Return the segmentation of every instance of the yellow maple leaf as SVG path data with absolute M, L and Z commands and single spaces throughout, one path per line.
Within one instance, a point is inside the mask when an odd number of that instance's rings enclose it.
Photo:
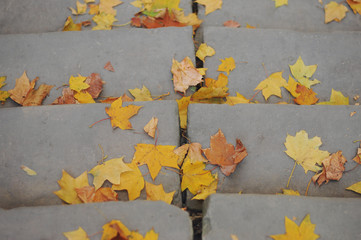
M 187 127 L 187 115 L 188 107 L 190 103 L 190 100 L 191 96 L 187 97 L 182 97 L 179 101 L 178 99 L 176 100 L 178 105 L 179 116 L 180 122 L 180 127 L 184 129 L 188 128 Z
M 148 182 L 146 182 L 146 188 L 147 200 L 156 201 L 163 201 L 167 203 L 167 204 L 171 204 L 175 191 L 168 193 L 165 192 L 162 184 L 158 185 L 155 185 Z
M 117 12 L 116 11 L 116 10 L 112 8 L 118 5 L 123 3 L 121 2 L 123 1 L 115 0 L 100 0 L 99 5 L 99 12 L 102 13 L 108 14 L 113 16 L 114 17 L 115 17 Z
M 86 171 L 82 173 L 79 177 L 75 178 L 75 179 L 64 170 L 62 172 L 62 177 L 58 182 L 59 185 L 61 189 L 57 191 L 54 192 L 58 197 L 67 203 L 71 204 L 75 204 L 82 203 L 81 199 L 78 196 L 76 191 L 74 190 L 77 188 L 81 188 L 87 186 L 89 186 L 87 173 Z
M 289 195 L 300 196 L 300 193 L 298 191 L 290 189 L 282 189 L 282 194 L 285 195 Z
M 156 178 L 163 165 L 164 166 L 179 169 L 178 164 L 177 166 L 178 157 L 173 151 L 176 146 L 162 145 L 144 144 L 140 143 L 135 146 L 136 151 L 134 155 L 133 160 L 136 164 L 141 165 L 147 164 L 150 174 L 153 180 Z
M 209 56 L 207 57 L 215 55 L 215 50 L 211 47 L 206 44 L 207 43 L 202 43 L 199 47 L 196 53 L 196 56 L 201 60 L 204 62 L 205 58 L 205 57 Z
M 271 1 L 275 1 L 275 7 L 277 8 L 284 5 L 288 5 L 288 0 L 273 0 Z
M 346 190 L 350 190 L 355 192 L 361 194 L 361 181 L 359 182 L 358 182 L 346 188 Z
M 222 73 L 221 72 L 218 76 L 218 79 L 216 80 L 210 78 L 206 78 L 205 81 L 206 88 L 207 87 L 221 88 L 225 91 L 223 92 L 227 92 L 228 90 L 227 86 L 228 84 L 228 76 L 227 76 Z
M 78 77 L 75 77 L 71 76 L 69 80 L 69 85 L 70 89 L 71 89 L 79 93 L 83 90 L 84 90 L 90 87 L 90 85 L 84 82 L 86 79 L 86 77 L 82 76 L 79 74 L 78 73 Z
M 78 102 L 82 104 L 91 103 L 95 103 L 94 99 L 92 97 L 89 92 L 83 91 L 79 92 L 78 92 L 74 94 L 74 98 L 77 99 Z
M 295 160 L 297 164 L 299 164 L 304 168 L 306 175 L 309 170 L 315 172 L 323 169 L 320 167 L 323 160 L 331 154 L 327 151 L 318 150 L 322 144 L 321 139 L 317 136 L 311 139 L 308 138 L 308 133 L 302 129 L 301 131 L 297 132 L 295 137 L 287 134 L 286 141 L 284 144 L 287 149 L 285 152 L 288 156 Z
M 133 171 L 130 167 L 123 162 L 123 157 L 119 158 L 111 159 L 101 164 L 96 166 L 88 172 L 94 176 L 93 183 L 95 187 L 95 190 L 98 190 L 103 184 L 105 180 L 107 180 L 113 184 L 119 185 L 120 183 L 120 175 L 125 172 L 129 171 Z
M 128 192 L 128 196 L 129 200 L 134 200 L 140 196 L 141 192 L 144 187 L 144 179 L 142 174 L 138 167 L 135 163 L 128 163 L 130 164 L 125 164 L 133 171 L 127 171 L 120 174 L 120 183 L 118 184 L 113 184 L 112 189 L 115 190 L 125 190 Z
M 69 240 L 91 240 L 89 239 L 87 234 L 83 228 L 80 227 L 76 230 L 68 232 L 65 232 L 63 233 L 65 237 Z
M 349 5 L 353 11 L 355 15 L 357 13 L 361 14 L 361 1 L 350 0 L 346 0 Z
M 214 194 L 216 193 L 218 182 L 218 174 L 217 172 L 214 176 L 214 181 L 208 186 L 202 186 L 200 191 L 198 192 L 196 196 L 195 196 L 190 200 L 205 200 L 209 195 Z
M 87 9 L 87 4 L 85 3 L 81 3 L 78 1 L 76 2 L 77 10 L 73 9 L 75 8 L 69 7 L 69 8 L 71 11 L 73 15 L 78 15 L 85 14 Z
M 316 79 L 314 80 L 310 80 L 310 79 L 317 69 L 317 65 L 314 65 L 306 66 L 303 61 L 300 55 L 299 57 L 295 64 L 293 65 L 289 65 L 292 75 L 297 79 L 300 84 L 305 86 L 308 88 L 309 88 L 313 85 L 320 83 L 321 82 Z
M 297 92 L 296 91 L 298 83 L 289 75 L 289 79 L 288 84 L 283 87 L 290 92 L 293 97 L 297 97 L 301 94 Z
M 82 27 L 82 24 L 80 23 L 76 24 L 74 23 L 72 18 L 70 17 L 72 16 L 69 16 L 66 21 L 65 23 L 62 31 L 81 31 Z
M 139 110 L 142 106 L 129 105 L 125 107 L 122 107 L 122 98 L 119 98 L 111 104 L 110 108 L 105 108 L 106 113 L 108 114 L 111 120 L 111 123 L 113 128 L 118 127 L 123 130 L 128 129 L 132 129 L 132 126 L 129 120 L 129 118 L 130 118 L 137 114 Z
M 197 14 L 193 13 L 190 13 L 190 14 L 186 16 L 184 15 L 184 11 L 179 11 L 173 10 L 173 12 L 175 15 L 176 20 L 180 23 L 187 24 L 185 25 L 192 26 L 193 30 L 193 32 L 198 28 L 203 21 L 198 18 Z
M 98 25 L 94 27 L 93 26 L 92 30 L 111 30 L 114 22 L 118 21 L 114 16 L 114 15 L 102 12 L 93 17 L 92 20 Z
M 310 216 L 311 215 L 307 214 L 299 226 L 294 222 L 287 217 L 285 217 L 285 226 L 286 232 L 285 234 L 273 235 L 269 236 L 275 240 L 315 240 L 319 238 L 320 236 L 314 233 L 314 232 L 316 225 L 311 223 Z
M 180 62 L 179 62 L 174 59 L 173 60 L 171 71 L 173 75 L 173 79 L 174 89 L 176 91 L 185 93 L 185 92 L 189 87 L 190 86 L 194 86 L 202 82 L 203 82 L 202 77 L 202 76 L 197 70 L 194 66 L 190 58 L 186 57 Z
M 319 105 L 349 105 L 349 98 L 344 96 L 340 91 L 337 91 L 333 89 L 332 90 L 330 98 L 330 101 L 326 102 L 321 102 L 317 104 Z
M 336 3 L 338 2 L 331 1 L 331 2 L 326 5 L 325 5 L 324 9 L 325 13 L 325 23 L 330 23 L 328 22 L 335 21 L 339 22 L 346 16 L 346 12 L 348 12 L 348 11 L 347 7 L 342 4 Z
M 21 164 L 21 169 L 29 175 L 30 176 L 34 176 L 38 174 L 33 170 L 26 166 L 22 165 Z
M 26 71 L 24 71 L 21 77 L 17 79 L 16 78 L 16 83 L 14 88 L 8 91 L 9 94 L 10 92 L 10 98 L 16 102 L 22 105 L 26 97 L 30 91 L 34 89 L 36 81 L 39 79 L 37 78 L 36 78 L 30 82 L 30 81 L 26 73 Z
M 178 161 L 178 165 L 182 165 L 183 161 L 188 161 L 188 159 L 191 163 L 200 162 L 207 162 L 207 160 L 203 157 L 202 152 L 202 147 L 200 143 L 191 143 L 189 144 L 185 144 L 181 146 L 174 150 L 174 153 L 178 155 L 179 157 Z
M 280 88 L 286 86 L 287 84 L 286 80 L 282 77 L 282 75 L 283 71 L 281 72 L 272 73 L 268 78 L 267 78 L 260 83 L 255 89 L 256 90 L 262 90 L 262 93 L 265 99 L 268 100 L 268 99 L 272 94 L 281 98 L 282 97 L 281 90 Z
M 201 162 L 197 162 L 191 163 L 191 161 L 190 160 L 186 160 L 183 164 L 182 169 L 183 177 L 182 175 L 181 190 L 183 191 L 188 188 L 189 191 L 194 195 L 201 191 L 203 186 L 209 186 L 214 180 L 214 176 L 212 176 L 211 172 L 207 170 L 204 170 L 205 166 L 206 166 L 205 163 Z
M 158 118 L 154 117 L 152 117 L 152 119 L 148 122 L 144 128 L 144 130 L 147 134 L 153 138 L 155 137 L 155 132 L 157 128 L 158 122 Z
M 99 13 L 99 5 L 95 4 L 90 4 L 89 6 L 89 10 L 88 14 L 91 15 L 95 15 Z
M 222 59 L 218 59 L 222 62 L 221 63 L 218 67 L 217 71 L 222 71 L 227 72 L 227 75 L 229 75 L 229 72 L 235 69 L 236 65 L 235 64 L 235 59 L 234 61 L 233 57 L 228 57 L 230 58 L 225 58 L 224 60 Z
M 132 95 L 135 98 L 134 101 L 153 101 L 153 97 L 152 99 L 151 94 L 148 88 L 147 88 L 143 85 L 142 89 L 137 88 L 133 89 L 128 89 L 128 90 Z
M 249 103 L 249 99 L 248 99 L 242 95 L 240 93 L 236 92 L 236 96 L 227 96 L 226 99 L 226 104 L 230 105 L 231 106 L 238 104 L 245 103 Z
M 222 7 L 222 0 L 197 0 L 196 2 L 202 5 L 205 5 L 205 15 L 207 15 L 212 12 L 218 9 L 221 9 Z
M 215 98 L 223 98 L 228 96 L 229 94 L 230 93 L 226 93 L 223 88 L 219 88 L 209 87 L 211 88 L 206 87 L 202 87 L 190 97 L 195 101 L 199 100 Z

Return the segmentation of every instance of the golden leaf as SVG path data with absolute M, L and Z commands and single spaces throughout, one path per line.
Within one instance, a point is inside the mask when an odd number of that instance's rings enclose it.
M 205 200 L 209 195 L 214 194 L 216 193 L 218 182 L 218 174 L 217 172 L 214 176 L 214 181 L 208 186 L 202 186 L 200 191 L 198 192 L 196 196 L 195 196 L 190 200 Z
M 360 146 L 357 150 L 356 156 L 352 159 L 354 161 L 359 164 L 361 164 L 361 144 L 360 142 Z
M 179 116 L 180 120 L 180 127 L 184 129 L 188 128 L 187 127 L 187 115 L 188 107 L 190 103 L 190 100 L 191 96 L 187 97 L 182 97 L 182 99 L 178 100 L 178 99 L 176 100 L 178 105 Z
M 283 195 L 289 195 L 300 196 L 300 193 L 298 191 L 290 189 L 282 189 Z
M 89 93 L 90 92 L 84 91 L 80 92 L 78 92 L 74 94 L 74 98 L 80 103 L 82 104 L 91 103 L 95 103 L 94 99 L 92 97 Z
M 314 233 L 314 232 L 316 225 L 311 223 L 310 216 L 311 215 L 307 214 L 299 226 L 294 222 L 287 217 L 285 217 L 285 226 L 286 232 L 285 234 L 273 235 L 269 236 L 275 240 L 315 240 L 319 238 L 320 236 Z
M 360 1 L 352 0 L 346 0 L 349 5 L 353 11 L 355 15 L 357 13 L 361 14 L 361 3 Z
M 289 80 L 286 86 L 283 87 L 290 92 L 293 97 L 297 97 L 301 94 L 297 92 L 296 91 L 298 85 L 299 85 L 289 74 Z
M 207 15 L 212 12 L 218 9 L 221 9 L 222 7 L 222 0 L 196 0 L 196 2 L 202 5 L 205 5 L 206 10 L 205 11 L 205 15 Z
M 95 187 L 95 190 L 98 190 L 103 184 L 105 180 L 107 180 L 113 184 L 115 184 L 119 185 L 120 183 L 120 174 L 129 171 L 133 171 L 132 169 L 123 162 L 123 157 L 120 158 L 111 159 L 101 164 L 96 166 L 88 172 L 90 173 L 88 174 L 92 174 L 94 177 L 93 183 Z
M 123 130 L 128 129 L 132 129 L 132 126 L 129 120 L 129 118 L 130 118 L 137 114 L 139 110 L 142 106 L 129 105 L 125 107 L 122 107 L 122 98 L 119 98 L 111 104 L 110 108 L 105 108 L 106 113 L 108 114 L 111 120 L 111 123 L 113 128 L 118 127 Z
M 350 190 L 355 192 L 361 194 L 361 181 L 359 182 L 358 182 L 352 185 L 347 188 L 346 189 L 346 190 Z
M 153 138 L 155 137 L 155 132 L 157 128 L 158 122 L 158 118 L 154 117 L 152 117 L 152 119 L 148 122 L 144 128 L 144 130 L 147 134 Z
M 39 79 L 37 78 L 36 78 L 30 82 L 29 77 L 28 79 L 27 75 L 25 70 L 24 72 L 20 78 L 16 79 L 16 83 L 14 88 L 8 91 L 11 95 L 10 98 L 14 100 L 16 102 L 22 105 L 26 97 L 30 91 L 34 89 L 36 81 Z
M 332 1 L 327 4 L 326 4 L 324 8 L 325 14 L 325 23 L 330 23 L 328 22 L 335 21 L 339 22 L 346 16 L 346 12 L 348 12 L 348 11 L 347 7 L 342 4 L 337 3 L 337 2 Z
M 94 27 L 93 26 L 92 30 L 111 30 L 114 22 L 118 21 L 114 16 L 114 15 L 102 12 L 101 13 L 96 15 L 91 19 L 98 25 Z
M 78 1 L 76 2 L 77 10 L 75 10 L 75 9 L 71 7 L 69 8 L 71 11 L 73 15 L 78 15 L 85 14 L 87 9 L 87 4 L 85 3 L 81 3 Z
M 88 237 L 86 232 L 80 227 L 78 229 L 73 231 L 67 232 L 65 232 L 63 233 L 65 237 L 69 240 L 91 240 Z
M 282 96 L 280 87 L 285 87 L 287 84 L 286 80 L 282 77 L 282 73 L 284 72 L 275 72 L 277 73 L 272 73 L 269 77 L 262 81 L 255 89 L 256 90 L 262 90 L 262 93 L 264 97 L 266 100 L 267 101 L 270 96 L 273 95 L 277 96 L 281 98 Z
M 206 44 L 207 43 L 202 43 L 199 47 L 196 53 L 196 57 L 197 57 L 204 62 L 206 56 L 207 57 L 215 55 L 215 50 L 211 47 Z
M 296 93 L 300 93 L 298 97 L 294 99 L 294 102 L 300 105 L 312 105 L 316 103 L 319 99 L 315 96 L 317 95 L 313 90 L 306 87 L 302 85 L 297 85 L 296 92 Z
M 143 85 L 142 89 L 137 88 L 133 89 L 128 89 L 128 90 L 133 96 L 135 98 L 134 101 L 153 101 L 153 99 L 149 90 Z
M 101 239 L 102 240 L 111 240 L 115 239 L 119 234 L 119 239 L 130 239 L 128 238 L 131 234 L 131 232 L 121 221 L 117 220 L 113 220 L 108 223 L 104 225 L 103 226 L 103 233 Z
M 297 132 L 295 137 L 287 134 L 286 141 L 284 144 L 287 149 L 285 153 L 293 159 L 304 168 L 306 175 L 308 170 L 316 172 L 322 168 L 316 165 L 321 165 L 322 161 L 330 155 L 330 153 L 326 151 L 319 150 L 319 148 L 322 144 L 321 140 L 318 136 L 308 140 L 308 133 L 302 129 L 301 131 Z
M 33 170 L 26 166 L 22 165 L 21 164 L 21 169 L 29 175 L 30 176 L 34 176 L 38 174 Z
M 108 187 L 100 188 L 97 190 L 92 186 L 86 186 L 84 187 L 75 189 L 77 193 L 79 198 L 85 203 L 98 202 L 117 201 L 118 199 L 118 195 L 115 191 Z
M 1 76 L 0 79 L 0 88 L 1 88 L 6 85 L 5 80 L 6 82 L 6 76 Z
M 168 193 L 165 192 L 162 184 L 158 185 L 155 185 L 148 182 L 146 182 L 146 188 L 147 200 L 156 201 L 163 201 L 169 204 L 172 202 L 175 191 Z
M 305 86 L 308 88 L 309 88 L 313 85 L 320 83 L 321 82 L 316 79 L 314 80 L 310 80 L 310 79 L 317 69 L 317 65 L 314 65 L 306 66 L 303 61 L 301 57 L 299 55 L 299 57 L 295 64 L 293 65 L 289 65 L 292 75 L 297 79 L 300 84 Z
M 226 104 L 230 105 L 231 106 L 238 104 L 245 103 L 249 103 L 249 99 L 245 98 L 244 96 L 237 92 L 236 91 L 236 95 L 235 97 L 233 96 L 227 96 L 226 99 Z
M 194 93 L 191 97 L 192 100 L 198 100 L 214 98 L 221 98 L 226 97 L 230 94 L 224 91 L 224 88 L 219 88 L 209 87 L 211 88 L 205 87 L 201 87 L 198 91 Z
M 275 7 L 277 8 L 284 5 L 288 5 L 288 0 L 273 0 L 271 1 L 275 1 Z
M 116 0 L 100 0 L 99 5 L 99 12 L 101 13 L 110 14 L 108 15 L 116 16 L 116 10 L 112 8 L 120 4 L 122 4 L 122 1 Z
M 64 170 L 62 172 L 62 177 L 58 182 L 59 185 L 61 189 L 53 193 L 55 194 L 61 199 L 67 203 L 71 204 L 75 204 L 82 203 L 81 199 L 79 198 L 75 189 L 77 188 L 81 188 L 87 186 L 89 186 L 88 180 L 87 173 L 86 171 L 82 173 L 79 177 L 75 178 L 75 179 L 71 176 Z
M 222 62 L 221 63 L 218 68 L 217 71 L 223 71 L 227 73 L 228 76 L 229 74 L 229 72 L 234 70 L 236 66 L 235 63 L 235 59 L 234 61 L 233 57 L 228 57 L 230 58 L 225 58 L 224 60 L 222 59 L 218 59 Z
M 203 157 L 202 152 L 202 147 L 200 143 L 191 143 L 189 144 L 185 144 L 181 146 L 174 150 L 174 153 L 178 155 L 179 156 L 178 165 L 182 165 L 183 161 L 189 160 L 191 163 L 200 162 L 207 162 L 207 160 Z
M 130 171 L 124 172 L 120 174 L 120 184 L 114 184 L 112 187 L 113 190 L 127 190 L 129 200 L 134 200 L 140 196 L 141 192 L 144 187 L 144 180 L 143 176 L 138 167 L 135 163 L 128 163 L 130 164 L 125 164 L 133 171 Z
M 176 20 L 180 23 L 185 24 L 189 26 L 192 26 L 193 30 L 193 32 L 198 28 L 203 21 L 198 18 L 197 14 L 193 13 L 188 14 L 190 15 L 184 16 L 184 11 L 179 11 L 173 10 L 173 12 L 175 15 Z
M 349 105 L 349 98 L 344 96 L 340 91 L 337 91 L 333 89 L 332 90 L 330 98 L 330 101 L 326 102 L 321 102 L 317 104 L 319 105 Z
M 147 164 L 150 174 L 153 180 L 156 178 L 163 165 L 164 166 L 179 169 L 178 164 L 177 166 L 178 157 L 173 151 L 175 146 L 162 145 L 144 144 L 140 143 L 135 146 L 135 153 L 132 161 L 139 165 Z
M 65 23 L 62 31 L 81 31 L 82 29 L 82 24 L 80 23 L 76 24 L 74 23 L 72 18 L 70 17 L 72 16 L 69 16 L 66 21 Z
M 185 92 L 189 87 L 190 86 L 194 86 L 198 84 L 199 83 L 203 82 L 202 77 L 202 76 L 197 70 L 194 66 L 190 58 L 186 56 L 181 62 L 177 62 L 174 58 L 171 70 L 173 77 L 174 90 L 177 91 L 185 93 Z
M 79 93 L 83 90 L 84 90 L 90 87 L 90 85 L 84 82 L 87 78 L 78 74 L 78 77 L 74 77 L 72 75 L 69 80 L 69 85 L 70 89 L 71 89 Z

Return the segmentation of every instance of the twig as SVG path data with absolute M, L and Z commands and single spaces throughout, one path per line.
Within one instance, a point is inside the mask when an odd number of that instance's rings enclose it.
M 295 168 L 297 164 L 295 161 L 290 177 L 289 175 L 289 177 L 286 188 L 288 189 L 289 187 L 290 182 L 291 178 L 293 175 Z
M 96 124 L 103 121 L 110 119 L 111 119 L 109 116 L 108 118 L 102 119 L 96 122 L 89 126 L 89 128 L 91 128 Z

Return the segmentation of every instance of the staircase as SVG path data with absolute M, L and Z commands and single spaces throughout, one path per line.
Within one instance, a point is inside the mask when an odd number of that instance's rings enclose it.
M 35 0 L 29 1 L 5 0 L 0 7 L 0 76 L 7 76 L 6 84 L 1 90 L 14 89 L 16 79 L 25 71 L 31 80 L 39 76 L 38 86 L 43 83 L 55 86 L 41 106 L 22 107 L 10 99 L 0 106 L 0 180 L 3 184 L 0 190 L 0 239 L 65 239 L 63 232 L 73 231 L 80 226 L 94 239 L 101 239 L 102 226 L 113 219 L 121 220 L 129 229 L 137 230 L 144 236 L 152 227 L 159 235 L 159 240 L 224 239 L 270 239 L 270 235 L 283 234 L 285 216 L 299 224 L 308 213 L 320 239 L 361 239 L 361 231 L 359 226 L 361 195 L 344 189 L 361 180 L 361 168 L 352 160 L 359 144 L 353 141 L 361 139 L 361 121 L 360 100 L 354 97 L 361 94 L 361 17 L 350 9 L 343 21 L 324 24 L 323 6 L 331 1 L 324 0 L 322 6 L 317 0 L 289 1 L 288 5 L 276 9 L 272 0 L 224 0 L 221 9 L 206 15 L 204 7 L 189 0 L 182 0 L 180 6 L 187 13 L 195 12 L 204 21 L 192 40 L 192 27 L 143 29 L 126 26 L 107 31 L 91 31 L 61 32 L 65 20 L 70 14 L 68 7 L 75 7 L 76 0 Z M 113 202 L 66 205 L 53 192 L 59 190 L 58 180 L 62 177 L 62 169 L 76 177 L 96 166 L 105 153 L 109 159 L 123 157 L 126 163 L 131 162 L 137 143 L 154 144 L 154 140 L 143 133 L 143 128 L 153 116 L 159 119 L 157 144 L 179 146 L 189 140 L 202 144 L 203 149 L 210 147 L 210 137 L 221 128 L 229 143 L 235 144 L 236 138 L 241 138 L 249 154 L 237 167 L 234 173 L 227 177 L 212 166 L 206 166 L 219 174 L 217 193 L 208 197 L 205 201 L 191 200 L 194 196 L 187 190 L 182 192 L 179 174 L 164 167 L 153 183 L 146 165 L 139 167 L 146 182 L 163 185 L 165 192 L 175 192 L 171 206 L 162 202 L 144 201 L 147 197 L 144 189 L 139 200 L 129 201 L 126 191 L 118 191 L 120 202 Z M 229 93 L 234 97 L 237 92 L 259 103 L 230 106 L 225 104 L 190 104 L 188 108 L 188 129 L 180 129 L 177 101 L 183 96 L 174 92 L 171 73 L 172 59 L 183 60 L 188 55 L 198 67 L 208 68 L 205 77 L 217 79 L 219 59 L 235 58 L 236 67 L 228 76 Z M 105 111 L 106 103 L 86 104 L 50 105 L 60 94 L 71 75 L 88 76 L 92 73 L 99 73 L 105 83 L 100 98 L 123 96 L 130 89 L 147 87 L 154 97 L 170 92 L 163 100 L 131 103 L 143 107 L 131 120 L 134 131 L 112 129 L 109 120 L 98 123 L 89 129 L 91 124 L 108 117 Z M 306 65 L 319 64 L 314 77 L 322 82 L 312 87 L 320 102 L 329 101 L 332 88 L 342 92 L 350 101 L 350 105 L 320 105 L 302 106 L 294 104 L 289 93 L 283 88 L 281 99 L 272 95 L 266 102 L 261 92 L 253 97 L 255 87 L 271 73 L 283 71 L 284 78 L 291 74 L 288 65 L 294 64 L 300 55 Z M 345 173 L 340 181 L 333 181 L 319 186 L 309 182 L 314 173 L 309 171 L 307 175 L 301 166 L 296 166 L 293 173 L 294 161 L 284 153 L 287 134 L 294 136 L 299 130 L 305 130 L 310 137 L 319 136 L 322 140 L 321 149 L 334 153 L 341 149 L 347 161 Z M 129 22 L 138 9 L 130 5 L 131 0 L 116 7 L 118 24 Z M 203 42 L 214 48 L 217 53 L 203 62 L 195 57 L 195 50 Z M 305 196 L 275 195 L 287 186 Z M 226 20 L 235 20 L 241 24 L 241 28 L 227 28 L 222 25 Z M 21 168 L 22 164 L 37 171 L 37 176 L 28 176 Z M 111 72 L 102 68 L 110 60 L 115 71 Z M 89 20 L 89 15 L 81 15 L 77 21 Z M 252 25 L 257 29 L 245 29 L 246 24 Z M 283 101 L 290 104 L 276 104 Z M 201 218 L 203 227 L 198 225 Z

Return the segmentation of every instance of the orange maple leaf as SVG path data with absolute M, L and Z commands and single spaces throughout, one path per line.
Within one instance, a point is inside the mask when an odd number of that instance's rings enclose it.
M 345 169 L 344 165 L 347 161 L 345 157 L 342 155 L 342 151 L 337 151 L 339 152 L 334 153 L 322 161 L 323 169 L 321 173 L 317 174 L 312 177 L 312 180 L 315 184 L 316 180 L 319 185 L 320 185 L 324 182 L 328 183 L 330 179 L 331 180 L 340 180 Z
M 167 8 L 163 16 L 155 17 L 157 18 L 146 16 L 139 14 L 132 18 L 131 21 L 132 25 L 138 27 L 142 27 L 151 29 L 151 28 L 172 27 L 182 27 L 186 26 L 186 24 L 178 22 L 177 18 L 175 14 L 169 14 L 168 10 Z
M 107 187 L 101 188 L 95 191 L 95 187 L 91 186 L 83 186 L 85 187 L 75 189 L 79 198 L 85 203 L 98 202 L 117 201 L 118 199 L 118 195 L 115 191 L 110 188 Z
M 236 138 L 236 148 L 231 144 L 227 143 L 226 138 L 220 128 L 215 135 L 211 136 L 210 143 L 210 148 L 202 149 L 205 155 L 211 164 L 218 165 L 221 167 L 221 172 L 228 176 L 235 171 L 237 164 L 241 162 L 248 154 L 246 149 L 240 140 Z
M 298 84 L 296 88 L 295 92 L 300 94 L 294 100 L 294 102 L 300 105 L 311 105 L 317 103 L 318 99 L 319 100 L 316 96 L 317 95 L 310 87 L 310 89 L 302 85 Z

